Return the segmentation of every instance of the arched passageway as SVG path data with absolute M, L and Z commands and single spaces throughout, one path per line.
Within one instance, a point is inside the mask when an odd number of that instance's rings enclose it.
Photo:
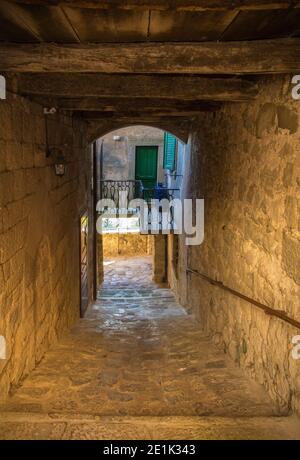
M 8 0 L 0 4 L 0 312 L 0 438 L 36 437 L 59 438 L 123 436 L 139 436 L 243 438 L 300 438 L 299 307 L 300 288 L 299 165 L 299 11 L 296 2 L 282 1 L 216 2 L 144 0 L 123 2 Z M 96 295 L 102 276 L 97 277 L 96 220 L 99 138 L 115 130 L 143 124 L 170 132 L 185 144 L 180 199 L 204 200 L 204 239 L 193 245 L 186 241 L 186 234 L 164 234 L 159 227 L 153 254 L 165 262 L 156 279 L 149 279 L 149 260 L 123 260 L 120 270 L 113 263 L 103 268 L 111 277 Z M 145 429 L 136 421 L 125 416 L 145 415 Z M 121 418 L 110 420 L 103 435 L 104 415 Z M 123 271 L 126 287 L 120 277 Z

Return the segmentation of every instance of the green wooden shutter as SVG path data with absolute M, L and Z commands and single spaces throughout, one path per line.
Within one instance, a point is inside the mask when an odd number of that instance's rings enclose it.
M 175 166 L 175 159 L 176 145 L 177 141 L 176 137 L 169 133 L 165 132 L 164 137 L 164 157 L 163 168 L 166 169 L 173 170 Z

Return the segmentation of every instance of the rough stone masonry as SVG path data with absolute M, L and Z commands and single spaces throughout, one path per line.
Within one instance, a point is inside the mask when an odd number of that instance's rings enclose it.
M 219 112 L 202 114 L 189 140 L 184 196 L 205 197 L 205 240 L 201 246 L 185 247 L 182 238 L 179 246 L 178 279 L 169 260 L 169 279 L 181 302 L 197 314 L 201 327 L 212 334 L 216 343 L 231 356 L 234 361 L 245 369 L 249 375 L 265 386 L 284 414 L 294 411 L 300 412 L 300 360 L 294 360 L 291 355 L 292 337 L 299 334 L 299 330 L 276 318 L 267 315 L 256 307 L 232 295 L 192 274 L 187 274 L 186 269 L 191 268 L 219 281 L 241 293 L 275 309 L 284 311 L 289 316 L 299 321 L 300 315 L 300 159 L 299 151 L 300 139 L 299 117 L 300 102 L 291 98 L 291 76 L 274 76 L 263 80 L 260 84 L 259 97 L 254 102 L 225 104 Z
M 6 339 L 6 360 L 0 360 L 0 396 L 2 400 L 13 387 L 17 386 L 42 358 L 45 352 L 79 317 L 79 225 L 78 218 L 80 209 L 85 207 L 87 199 L 86 189 L 88 182 L 88 156 L 85 127 L 68 116 L 56 115 L 44 115 L 42 106 L 33 103 L 21 97 L 8 93 L 7 99 L 0 101 L 0 315 L 0 334 Z M 55 149 L 61 148 L 65 153 L 66 173 L 64 177 L 55 176 L 54 165 L 55 159 L 53 155 L 47 156 L 47 147 Z

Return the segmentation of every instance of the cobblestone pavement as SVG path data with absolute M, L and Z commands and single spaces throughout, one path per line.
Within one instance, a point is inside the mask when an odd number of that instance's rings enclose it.
M 223 439 L 300 438 L 299 419 L 278 416 L 276 409 L 261 386 L 250 380 L 201 332 L 199 324 L 178 305 L 171 291 L 154 285 L 151 280 L 151 267 L 149 257 L 107 262 L 105 266 L 105 280 L 99 293 L 97 302 L 90 308 L 86 316 L 48 353 L 39 365 L 1 408 L 0 427 L 0 438 L 54 438 L 58 439 L 91 438 L 107 439 L 180 438 Z

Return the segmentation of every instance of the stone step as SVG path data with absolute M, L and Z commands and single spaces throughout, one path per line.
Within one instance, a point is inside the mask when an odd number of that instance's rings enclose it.
M 154 417 L 131 417 L 127 416 L 121 417 L 98 416 L 86 414 L 77 415 L 65 414 L 13 413 L 3 412 L 0 417 L 0 440 L 15 439 L 86 439 L 109 440 L 196 440 L 281 440 L 300 440 L 300 419 L 295 416 L 287 417 L 251 417 L 247 418 L 217 417 L 188 417 L 184 416 Z

